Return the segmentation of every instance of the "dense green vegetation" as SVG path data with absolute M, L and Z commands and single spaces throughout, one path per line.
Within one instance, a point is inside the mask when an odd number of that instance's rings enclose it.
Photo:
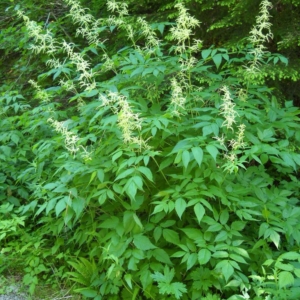
M 32 295 L 40 284 L 48 284 L 60 290 L 62 281 L 84 298 L 103 299 L 200 299 L 204 300 L 235 299 L 298 299 L 300 294 L 300 245 L 299 168 L 300 164 L 299 83 L 299 44 L 298 1 L 288 0 L 272 5 L 269 1 L 175 1 L 132 1 L 119 2 L 66 0 L 49 2 L 28 0 L 20 5 L 2 1 L 1 30 L 0 36 L 1 68 L 0 106 L 1 112 L 0 143 L 0 272 L 22 272 L 24 282 Z

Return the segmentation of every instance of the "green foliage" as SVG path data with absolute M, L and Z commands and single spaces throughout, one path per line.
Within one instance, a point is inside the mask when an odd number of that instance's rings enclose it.
M 164 270 L 164 274 L 159 273 L 161 272 L 156 272 L 150 276 L 154 279 L 152 280 L 156 281 L 158 283 L 159 293 L 162 294 L 174 295 L 176 299 L 180 299 L 183 293 L 186 293 L 187 291 L 185 284 L 179 282 L 175 282 L 171 283 L 174 277 L 175 273 L 174 269 L 169 270 L 168 266 L 165 266 Z
M 33 46 L 24 43 L 24 52 L 34 53 L 36 63 L 46 62 L 47 69 L 41 66 L 28 74 L 38 73 L 35 80 L 29 80 L 35 94 L 28 96 L 9 86 L 2 86 L 0 98 L 1 122 L 0 159 L 3 166 L 0 176 L 0 224 L 1 256 L 23 267 L 25 275 L 23 280 L 32 295 L 41 280 L 57 287 L 62 279 L 74 284 L 74 291 L 87 298 L 100 299 L 285 299 L 293 299 L 299 290 L 300 264 L 299 184 L 297 179 L 300 163 L 299 146 L 300 138 L 299 109 L 288 99 L 282 100 L 266 79 L 274 66 L 283 71 L 288 61 L 283 55 L 269 53 L 262 45 L 265 37 L 251 44 L 244 43 L 237 47 L 205 47 L 203 43 L 190 37 L 200 24 L 180 3 L 176 5 L 179 15 L 174 23 L 165 22 L 150 24 L 141 19 L 134 23 L 128 15 L 126 3 L 110 2 L 104 18 L 98 19 L 89 14 L 75 1 L 67 0 L 66 4 L 72 13 L 68 16 L 77 27 L 76 46 L 69 42 L 69 36 L 59 31 L 59 22 L 48 29 L 30 20 L 25 9 L 16 11 L 23 23 L 22 27 Z M 126 45 L 113 52 L 116 37 L 126 37 Z M 233 1 L 223 1 L 223 7 L 234 5 Z

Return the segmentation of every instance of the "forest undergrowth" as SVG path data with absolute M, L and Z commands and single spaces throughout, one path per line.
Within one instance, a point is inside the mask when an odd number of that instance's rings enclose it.
M 268 52 L 266 45 L 273 37 L 270 11 L 272 4 L 266 0 L 261 1 L 255 24 L 242 43 L 233 48 L 203 47 L 204 42 L 192 37 L 201 27 L 201 21 L 192 16 L 181 2 L 175 5 L 177 18 L 172 22 L 149 23 L 143 18 L 132 18 L 126 2 L 107 1 L 108 17 L 97 19 L 76 0 L 63 0 L 69 11 L 68 17 L 77 28 L 71 42 L 67 29 L 59 31 L 54 22 L 48 26 L 31 19 L 22 5 L 11 7 L 22 26 L 24 50 L 40 61 L 37 78 L 28 78 L 28 84 L 34 89 L 34 95 L 23 95 L 17 87 L 0 87 L 1 135 L 0 158 L 2 167 L 0 173 L 0 273 L 16 270 L 24 270 L 23 282 L 32 296 L 41 282 L 62 289 L 62 281 L 83 298 L 102 299 L 193 299 L 209 300 L 270 299 L 298 299 L 300 292 L 300 218 L 299 195 L 300 137 L 299 110 L 290 99 L 282 98 L 269 79 L 274 76 L 274 65 L 279 72 L 287 66 L 289 60 L 281 54 Z

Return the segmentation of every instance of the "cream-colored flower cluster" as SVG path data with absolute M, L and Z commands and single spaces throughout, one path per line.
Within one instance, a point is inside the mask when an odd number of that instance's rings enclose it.
M 46 63 L 46 65 L 53 68 L 58 69 L 63 67 L 63 63 L 58 59 L 54 58 L 50 59 L 48 59 Z
M 185 110 L 186 97 L 183 94 L 183 89 L 182 87 L 174 77 L 171 81 L 172 92 L 171 95 L 171 102 L 170 109 L 171 113 L 178 117 L 183 114 L 184 114 Z
M 78 146 L 78 141 L 81 139 L 73 132 L 68 130 L 67 125 L 66 127 L 65 122 L 60 122 L 51 118 L 50 118 L 46 121 L 53 127 L 55 131 L 59 133 L 64 137 L 65 145 L 66 149 L 73 155 L 75 155 L 78 151 L 82 150 L 81 155 L 81 157 L 85 159 L 85 160 L 89 160 L 90 158 L 91 153 L 84 147 L 82 145 Z
M 45 90 L 42 90 L 40 86 L 33 80 L 29 80 L 28 83 L 29 83 L 35 88 L 37 92 L 36 93 L 36 97 L 40 99 L 41 101 L 45 103 L 49 103 L 50 102 L 50 98 L 48 94 Z
M 75 92 L 76 90 L 74 83 L 72 80 L 60 80 L 59 82 L 62 88 L 66 90 L 67 91 L 71 91 Z
M 246 126 L 244 124 L 240 124 L 238 127 L 238 131 L 236 139 L 232 139 L 230 142 L 230 145 L 233 150 L 238 150 L 236 149 L 244 148 L 246 145 L 244 141 L 244 135 Z
M 32 52 L 38 53 L 45 52 L 50 55 L 52 55 L 56 53 L 58 49 L 57 43 L 53 37 L 52 36 L 50 31 L 46 29 L 46 33 L 43 33 L 43 28 L 34 21 L 32 21 L 25 15 L 23 11 L 19 10 L 17 12 L 18 17 L 23 19 L 30 37 L 34 39 L 35 44 L 30 45 L 30 49 L 34 51 Z
M 271 30 L 270 15 L 269 11 L 272 7 L 272 3 L 267 0 L 263 0 L 260 5 L 260 12 L 256 19 L 256 24 L 250 32 L 250 37 L 249 39 L 255 48 L 249 52 L 254 57 L 247 68 L 246 66 L 246 76 L 256 76 L 257 72 L 259 72 L 259 67 L 264 54 L 265 54 L 265 48 L 264 43 L 273 37 Z M 237 155 L 238 151 L 246 146 L 244 139 L 246 126 L 244 124 L 240 124 L 235 138 L 228 141 L 230 150 L 227 149 L 225 137 L 216 137 L 216 139 L 226 150 L 225 158 L 227 161 L 223 166 L 224 169 L 230 172 L 236 172 L 240 167 L 244 167 L 243 163 Z M 234 131 L 233 126 L 236 122 L 236 117 L 239 115 L 235 109 L 235 105 L 232 99 L 229 89 L 225 86 L 221 90 L 224 94 L 222 98 L 223 102 L 220 107 L 222 116 L 223 115 L 225 119 L 222 125 L 223 126 Z M 237 94 L 238 98 L 242 101 L 247 101 L 247 93 L 244 89 L 240 89 Z
M 114 62 L 108 55 L 108 53 L 107 55 L 106 53 L 102 55 L 103 62 L 102 69 L 104 71 L 109 71 L 111 70 L 115 72 L 116 74 L 117 72 Z
M 65 122 L 60 122 L 51 118 L 50 118 L 47 120 L 54 129 L 56 132 L 61 133 L 65 140 L 65 145 L 67 149 L 71 154 L 75 154 L 80 150 L 78 146 L 77 145 L 78 140 L 79 142 L 79 137 L 74 133 L 71 131 L 69 131 L 65 125 Z
M 187 99 L 191 99 L 191 93 L 200 89 L 192 85 L 192 79 L 191 70 L 198 62 L 197 58 L 192 55 L 201 49 L 202 44 L 202 40 L 191 40 L 191 37 L 195 28 L 200 25 L 200 22 L 189 14 L 186 8 L 180 2 L 174 6 L 179 10 L 178 18 L 176 20 L 176 26 L 171 27 L 171 39 L 177 42 L 175 49 L 175 52 L 181 54 L 178 61 L 180 65 L 180 71 L 178 72 L 176 77 L 171 80 L 171 103 L 170 108 L 172 113 L 176 116 L 182 115 L 186 110 L 186 105 Z M 193 101 L 198 101 L 199 98 L 193 97 Z
M 75 25 L 76 24 L 78 23 L 82 28 L 82 26 L 87 27 L 93 22 L 94 22 L 94 17 L 90 14 L 86 13 L 86 11 L 87 9 L 82 8 L 82 7 L 78 1 L 74 0 L 65 0 L 63 1 L 67 3 L 67 5 L 71 6 L 70 9 L 70 15 L 74 21 Z
M 69 16 L 73 19 L 74 23 L 81 25 L 77 28 L 76 32 L 76 36 L 81 35 L 86 38 L 89 44 L 97 44 L 102 43 L 104 42 L 100 40 L 99 36 L 99 32 L 98 28 L 102 26 L 103 20 L 99 19 L 95 19 L 92 15 L 87 13 L 85 8 L 83 8 L 77 0 L 64 0 L 70 7 L 70 12 Z
M 131 40 L 134 46 L 135 46 L 135 40 L 134 42 L 135 32 L 132 26 L 125 21 L 125 18 L 128 14 L 127 4 L 124 2 L 117 2 L 114 0 L 110 0 L 108 1 L 107 2 L 107 9 L 112 12 L 118 14 L 118 16 L 110 16 L 107 21 L 108 26 L 116 26 L 125 29 L 127 33 L 127 38 Z
M 233 124 L 236 123 L 236 118 L 238 115 L 238 114 L 234 108 L 235 107 L 235 103 L 234 103 L 229 90 L 227 86 L 224 86 L 219 90 L 222 91 L 224 94 L 222 98 L 223 102 L 220 106 L 221 113 L 220 114 L 224 116 L 225 119 L 222 125 L 228 129 L 234 130 L 233 129 Z
M 254 74 L 259 71 L 260 62 L 265 52 L 265 48 L 264 43 L 272 39 L 273 35 L 271 31 L 271 27 L 272 25 L 269 21 L 271 16 L 269 11 L 272 7 L 272 3 L 267 0 L 263 0 L 260 5 L 260 10 L 259 14 L 256 18 L 256 25 L 251 29 L 250 34 L 249 41 L 254 45 L 254 49 L 249 52 L 253 55 L 253 60 L 251 61 L 250 66 L 246 68 L 247 72 L 250 74 Z
M 102 106 L 106 106 L 110 107 L 113 112 L 118 116 L 118 124 L 122 132 L 123 139 L 124 143 L 129 144 L 138 144 L 140 148 L 146 147 L 145 141 L 141 138 L 136 136 L 134 130 L 141 130 L 142 121 L 139 116 L 139 114 L 133 112 L 126 97 L 116 92 L 109 91 L 106 95 L 100 95 L 99 99 L 102 103 L 101 107 Z
M 50 55 L 53 58 L 49 58 L 46 64 L 49 66 L 56 68 L 60 68 L 64 65 L 60 61 L 60 60 L 54 57 L 54 56 L 61 46 L 66 53 L 67 53 L 70 60 L 76 67 L 77 70 L 80 74 L 79 79 L 78 79 L 80 87 L 86 90 L 90 90 L 95 89 L 96 85 L 94 78 L 94 74 L 90 68 L 90 63 L 84 59 L 82 54 L 76 53 L 73 49 L 75 46 L 65 41 L 61 43 L 60 47 L 58 47 L 59 43 L 53 38 L 49 30 L 44 33 L 42 27 L 35 22 L 30 20 L 22 11 L 18 11 L 18 16 L 24 20 L 26 26 L 30 36 L 34 39 L 36 45 L 31 45 L 31 49 L 35 52 L 39 53 L 44 52 Z
M 107 1 L 107 7 L 109 11 L 113 12 L 117 12 L 118 14 L 121 18 L 128 15 L 128 7 L 127 3 L 123 2 L 117 2 L 114 0 L 111 0 Z
M 229 145 L 231 149 L 224 155 L 224 158 L 228 161 L 222 167 L 226 170 L 230 172 L 228 173 L 237 172 L 240 166 L 244 168 L 243 163 L 238 157 L 237 154 L 237 150 L 239 150 L 245 148 L 246 144 L 244 141 L 245 131 L 245 127 L 247 127 L 243 124 L 238 125 L 238 131 L 235 139 L 230 140 Z
M 273 38 L 273 33 L 272 35 L 271 28 L 272 24 L 269 21 L 271 16 L 269 12 L 269 11 L 272 7 L 272 3 L 266 0 L 265 0 L 261 2 L 260 7 L 260 13 L 256 18 L 256 24 L 250 32 L 250 40 L 253 44 L 258 46 L 260 47 L 264 47 L 262 44 L 272 38 Z
M 68 53 L 67 54 L 71 61 L 76 66 L 76 70 L 80 73 L 79 79 L 79 84 L 81 88 L 85 88 L 85 90 L 91 90 L 96 88 L 96 83 L 94 77 L 95 74 L 93 72 L 90 68 L 90 63 L 84 59 L 82 54 L 74 52 L 73 49 L 73 45 L 68 43 L 64 40 L 62 44 L 63 50 Z
M 186 59 L 181 57 L 179 60 L 179 62 L 181 66 L 181 72 L 189 71 L 191 69 L 197 64 L 198 60 L 193 56 L 190 56 L 192 57 Z
M 153 47 L 158 47 L 160 42 L 157 37 L 155 32 L 143 18 L 138 18 L 137 22 L 140 24 L 142 30 L 142 34 L 145 36 L 146 40 L 146 47 L 149 49 Z
M 236 172 L 238 171 L 239 167 L 245 168 L 243 164 L 244 161 L 241 161 L 241 160 L 237 155 L 238 150 L 243 149 L 246 145 L 244 141 L 243 142 L 244 136 L 244 134 L 245 124 L 240 124 L 236 139 L 232 139 L 229 144 L 231 148 L 229 152 L 227 149 L 226 155 L 225 153 L 224 158 L 226 161 L 223 165 L 224 170 L 228 171 L 229 173 Z
M 110 26 L 115 26 L 120 27 L 125 24 L 124 17 L 128 15 L 127 5 L 125 2 L 121 3 L 113 0 L 111 1 L 107 1 L 107 9 L 113 13 L 117 13 L 119 15 L 117 16 L 112 15 L 108 17 L 107 24 Z
M 200 25 L 200 22 L 195 18 L 188 14 L 187 9 L 180 3 L 179 3 L 174 6 L 179 9 L 179 15 L 177 19 L 176 20 L 176 26 L 172 27 L 171 30 L 171 39 L 172 39 L 178 42 L 177 43 L 176 52 L 180 53 L 184 53 L 190 45 L 186 45 L 187 41 L 190 41 L 190 37 L 192 36 L 193 32 L 192 30 L 196 27 Z
M 225 164 L 221 167 L 230 172 L 237 171 L 239 167 L 243 167 L 242 163 L 237 156 L 237 151 L 244 148 L 247 144 L 244 142 L 245 130 L 246 126 L 244 124 L 240 124 L 237 128 L 238 128 L 235 139 L 227 140 L 224 134 L 220 137 L 214 137 L 225 150 L 227 153 L 223 156 L 226 160 Z M 225 119 L 222 126 L 227 128 L 234 132 L 235 131 L 233 127 L 237 120 L 238 114 L 235 109 L 235 105 L 232 98 L 231 94 L 227 86 L 224 86 L 219 90 L 223 92 L 222 102 L 223 102 L 220 106 L 220 114 L 224 116 Z M 229 148 L 227 145 L 228 142 Z

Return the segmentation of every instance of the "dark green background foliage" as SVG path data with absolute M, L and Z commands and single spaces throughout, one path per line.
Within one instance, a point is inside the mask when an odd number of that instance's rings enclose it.
M 69 14 L 70 7 L 63 1 L 26 1 L 16 7 L 14 1 L 1 1 L 0 20 L 0 81 L 0 162 L 0 272 L 22 272 L 24 282 L 32 295 L 41 284 L 62 288 L 62 281 L 84 298 L 105 299 L 298 299 L 300 292 L 300 247 L 299 168 L 300 164 L 299 83 L 299 6 L 297 1 L 279 1 L 270 9 L 273 37 L 267 44 L 258 72 L 249 75 L 246 70 L 255 58 L 248 37 L 260 12 L 260 1 L 180 1 L 201 24 L 187 42 L 187 47 L 181 54 L 175 51 L 176 41 L 170 37 L 179 13 L 174 1 L 127 1 L 129 14 L 122 20 L 133 27 L 135 34 L 132 42 L 125 29 L 107 25 L 110 14 L 104 1 L 80 1 L 93 17 L 103 19 L 103 26 L 99 30 L 102 43 L 90 44 L 80 35 L 76 35 L 77 27 Z M 34 53 L 30 48 L 35 42 L 22 19 L 17 17 L 18 9 L 41 26 L 43 35 L 48 29 L 56 40 L 74 44 L 74 52 L 81 53 L 90 64 L 96 84 L 89 90 L 82 89 L 79 69 L 62 48 L 54 54 L 63 63 L 57 68 L 45 63 L 54 57 L 45 52 Z M 150 52 L 144 48 L 148 41 L 136 21 L 141 15 L 148 21 L 161 43 Z M 236 122 L 229 129 L 224 125 L 227 119 L 224 107 L 227 95 L 234 106 Z M 62 86 L 60 80 L 69 80 L 77 88 L 68 90 Z M 79 137 L 74 143 L 77 151 L 69 151 L 68 138 Z M 130 106 L 125 124 L 121 123 L 125 111 L 121 99 Z M 117 102 L 103 105 L 103 99 L 110 99 L 111 94 L 119 97 Z M 130 125 L 131 141 L 124 141 L 126 123 Z M 192 51 L 193 37 L 203 41 L 196 51 Z M 54 120 L 67 130 L 60 132 L 52 127 Z M 109 56 L 112 67 L 106 68 L 103 52 Z M 184 104 L 177 106 L 172 102 L 176 97 L 184 99 Z M 132 138 L 141 138 L 147 145 L 140 145 Z M 134 128 L 138 114 L 142 127 Z M 38 88 L 33 88 L 28 79 L 38 82 Z M 221 144 L 216 137 L 225 139 Z M 195 63 L 186 66 L 194 58 Z M 235 148 L 234 141 L 241 144 Z

